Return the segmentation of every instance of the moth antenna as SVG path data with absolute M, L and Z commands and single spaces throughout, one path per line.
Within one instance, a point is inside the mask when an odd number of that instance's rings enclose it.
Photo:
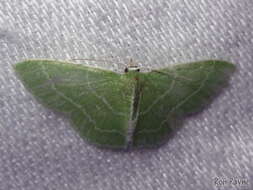
M 80 62 L 80 60 L 87 61 L 101 62 L 113 63 L 117 63 L 124 64 L 123 62 L 118 62 L 109 60 L 97 59 L 87 59 L 89 58 L 85 59 L 81 59 L 71 58 L 73 59 L 69 59 L 75 61 L 79 60 Z

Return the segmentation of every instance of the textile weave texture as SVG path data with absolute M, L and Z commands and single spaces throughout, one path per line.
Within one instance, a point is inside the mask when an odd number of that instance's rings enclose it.
M 76 190 L 181 190 L 242 189 L 253 190 L 253 60 L 253 0 L 222 0 L 218 1 L 198 0 L 131 0 L 127 1 L 115 0 L 73 0 L 69 1 L 57 0 L 1 0 L 0 5 L 0 190 L 43 190 L 47 189 Z M 232 77 L 228 88 L 204 111 L 188 119 L 180 130 L 162 147 L 150 150 L 116 151 L 96 148 L 80 138 L 71 126 L 67 118 L 44 107 L 26 90 L 13 71 L 13 65 L 23 60 L 33 58 L 42 58 L 68 60 L 76 58 L 108 59 L 114 62 L 91 62 L 79 61 L 80 63 L 98 66 L 121 72 L 131 58 L 143 68 L 161 68 L 174 64 L 210 59 L 222 59 L 236 64 L 237 70 Z M 244 184 L 230 183 L 231 178 Z

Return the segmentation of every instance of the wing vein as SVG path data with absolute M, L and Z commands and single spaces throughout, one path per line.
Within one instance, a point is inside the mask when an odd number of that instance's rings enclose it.
M 172 90 L 175 84 L 175 80 L 173 79 L 168 90 L 160 96 L 154 101 L 153 102 L 148 108 L 141 113 L 140 114 L 140 115 L 144 115 L 148 113 L 152 108 L 152 107 L 158 103 L 158 102 L 169 94 L 170 94 L 170 93 Z
M 94 89 L 90 84 L 89 80 L 89 76 L 87 72 L 87 81 L 89 89 L 93 92 L 93 94 L 105 104 L 109 110 L 111 110 L 113 114 L 123 116 L 125 116 L 125 114 L 121 112 L 117 111 L 115 111 L 111 105 L 107 100 L 106 98 L 101 96 L 98 94 L 97 93 Z

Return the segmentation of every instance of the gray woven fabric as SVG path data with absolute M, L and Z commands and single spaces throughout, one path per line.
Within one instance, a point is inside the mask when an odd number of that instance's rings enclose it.
M 253 0 L 222 0 L 218 1 L 198 0 L 131 0 L 127 1 L 105 0 L 44 1 L 40 0 L 1 0 L 0 5 L 0 190 L 40 190 L 44 189 L 79 190 L 169 190 L 174 190 L 248 189 L 253 189 L 253 84 Z M 206 109 L 201 113 L 188 119 L 183 128 L 176 133 L 165 145 L 158 149 L 124 152 L 110 151 L 94 147 L 81 139 L 71 127 L 68 119 L 43 107 L 27 91 L 15 75 L 12 66 L 17 62 L 30 58 L 70 59 L 75 58 L 112 58 L 116 63 L 88 63 L 120 71 L 131 57 L 144 68 L 160 68 L 173 64 L 208 59 L 222 59 L 235 63 L 238 71 L 233 75 L 230 86 Z M 229 183 L 230 177 L 245 181 L 243 185 Z

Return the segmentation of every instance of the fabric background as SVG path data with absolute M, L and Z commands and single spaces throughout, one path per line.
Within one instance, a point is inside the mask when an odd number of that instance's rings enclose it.
M 253 82 L 253 0 L 222 0 L 218 1 L 198 0 L 131 0 L 127 1 L 115 0 L 74 0 L 70 1 L 58 0 L 0 0 L 0 190 L 40 190 L 44 189 L 79 190 L 169 190 L 199 189 L 203 190 L 220 189 L 253 189 Z M 82 140 L 71 127 L 68 119 L 42 106 L 34 98 L 24 87 L 15 75 L 12 66 L 19 61 L 32 58 L 46 58 L 67 60 L 73 58 L 107 58 L 115 60 L 115 64 L 94 62 L 90 63 L 121 72 L 131 57 L 144 68 L 161 68 L 171 64 L 210 59 L 224 59 L 237 65 L 237 72 L 233 75 L 230 86 L 206 109 L 202 113 L 190 118 L 168 143 L 158 149 L 144 150 L 136 150 L 128 152 L 106 150 L 97 148 Z M 247 181 L 245 185 L 216 184 L 215 180 L 230 180 L 230 178 Z

